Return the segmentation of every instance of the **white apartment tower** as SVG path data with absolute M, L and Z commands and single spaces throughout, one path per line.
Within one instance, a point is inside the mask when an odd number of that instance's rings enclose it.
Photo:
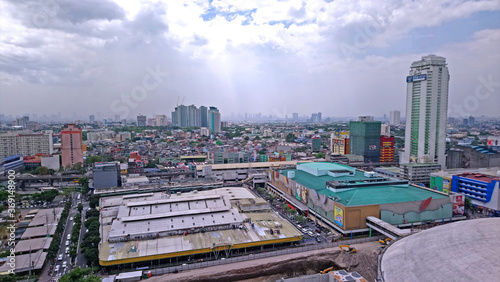
M 400 116 L 400 111 L 396 110 L 394 111 L 390 111 L 390 115 L 389 124 L 392 125 L 399 125 L 401 123 Z
M 412 63 L 409 74 L 406 79 L 407 84 L 405 150 L 400 163 L 408 163 L 412 162 L 423 163 L 435 162 L 445 168 L 445 146 L 448 99 L 449 73 L 445 58 L 434 55 L 426 55 L 420 60 Z

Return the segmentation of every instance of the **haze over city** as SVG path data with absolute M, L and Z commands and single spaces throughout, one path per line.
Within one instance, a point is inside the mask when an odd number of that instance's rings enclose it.
M 321 111 L 324 116 L 344 117 L 363 114 L 381 116 L 399 108 L 404 116 L 406 97 L 406 78 L 411 63 L 430 53 L 445 57 L 450 71 L 449 116 L 498 116 L 500 79 L 500 3 L 496 1 L 385 1 L 377 4 L 372 1 L 202 1 L 43 1 L 4 1 L 0 2 L 0 93 L 2 102 L 1 113 L 16 115 L 23 113 L 38 114 L 87 115 L 100 113 L 105 117 L 135 118 L 137 114 L 169 114 L 178 103 L 217 106 L 226 118 L 232 113 L 260 113 L 282 117 L 297 112 L 302 116 Z

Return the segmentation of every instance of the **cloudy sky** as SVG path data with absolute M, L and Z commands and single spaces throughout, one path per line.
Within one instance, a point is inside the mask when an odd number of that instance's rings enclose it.
M 215 0 L 172 1 L 138 0 L 134 1 L 102 0 L 73 1 L 69 0 L 0 0 L 0 113 L 18 115 L 27 113 L 46 114 L 60 112 L 64 115 L 81 114 L 99 114 L 103 118 L 118 116 L 132 118 L 138 114 L 169 114 L 178 103 L 217 106 L 225 118 L 234 113 L 261 113 L 283 117 L 294 112 L 305 115 L 320 111 L 326 116 L 384 115 L 395 109 L 404 111 L 406 96 L 406 77 L 411 63 L 430 53 L 446 57 L 451 76 L 450 85 L 449 112 L 450 116 L 469 115 L 500 116 L 500 1 L 419 0 L 413 1 L 359 1 Z

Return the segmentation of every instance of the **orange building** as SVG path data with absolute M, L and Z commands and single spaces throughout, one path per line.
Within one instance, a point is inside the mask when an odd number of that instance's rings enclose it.
M 83 164 L 83 147 L 82 132 L 81 128 L 74 124 L 66 124 L 61 130 L 61 141 L 62 163 L 63 168 L 70 167 L 79 162 Z

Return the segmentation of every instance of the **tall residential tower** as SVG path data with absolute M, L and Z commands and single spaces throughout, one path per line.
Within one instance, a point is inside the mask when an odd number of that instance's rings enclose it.
M 73 124 L 66 124 L 61 130 L 61 142 L 62 162 L 62 166 L 66 168 L 74 165 L 77 163 L 81 163 L 83 166 L 83 151 L 82 130 L 77 125 Z
M 446 127 L 448 104 L 448 97 L 449 73 L 445 58 L 433 55 L 423 56 L 422 60 L 413 62 L 410 69 L 409 76 L 406 77 L 407 87 L 405 149 L 401 163 L 408 163 L 412 162 L 423 163 L 437 163 L 444 167 L 446 162 L 445 157 L 445 149 Z

